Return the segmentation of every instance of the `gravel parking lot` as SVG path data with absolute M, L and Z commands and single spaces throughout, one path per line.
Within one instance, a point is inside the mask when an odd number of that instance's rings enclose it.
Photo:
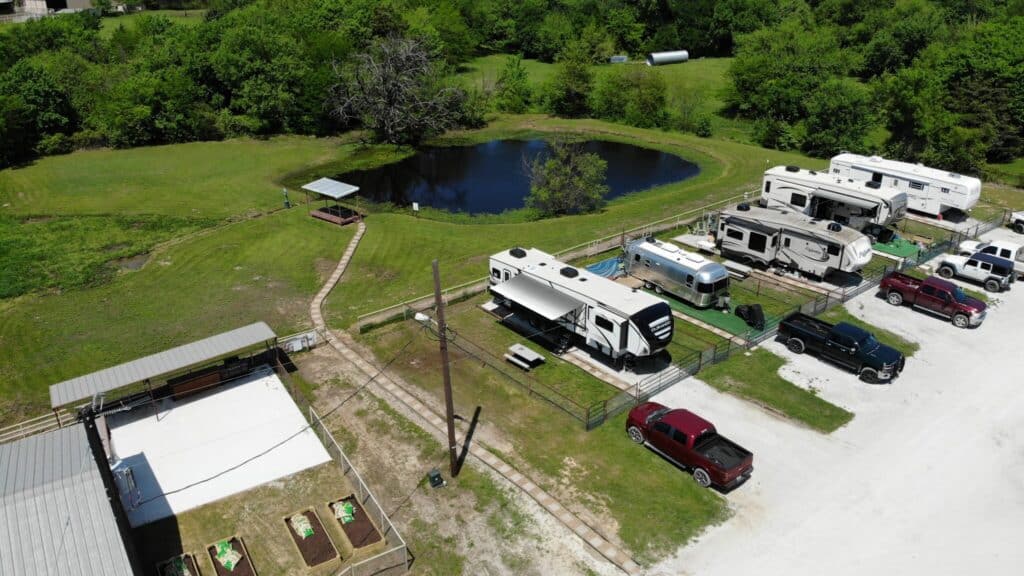
M 721 432 L 756 453 L 753 479 L 727 496 L 736 515 L 649 571 L 653 574 L 920 574 L 1017 573 L 1024 558 L 1021 524 L 1024 518 L 1024 358 L 1020 331 L 1024 324 L 1024 285 L 1018 283 L 1011 292 L 1002 294 L 981 328 L 958 330 L 944 320 L 907 308 L 894 308 L 870 292 L 847 304 L 852 314 L 921 344 L 921 350 L 908 361 L 903 375 L 892 385 L 867 385 L 851 374 L 809 356 L 794 356 L 778 343 L 767 343 L 764 347 L 790 360 L 782 374 L 798 385 L 816 388 L 823 398 L 855 412 L 854 421 L 829 436 L 821 435 L 690 379 L 654 398 L 667 405 L 689 408 L 715 422 Z

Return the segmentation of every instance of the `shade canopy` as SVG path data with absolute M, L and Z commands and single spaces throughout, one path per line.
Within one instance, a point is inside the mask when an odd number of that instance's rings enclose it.
M 520 274 L 512 279 L 492 287 L 491 291 L 528 309 L 549 320 L 556 320 L 577 309 L 582 307 L 582 302 L 524 275 Z
M 51 404 L 53 408 L 91 397 L 95 394 L 106 392 L 159 377 L 173 374 L 206 363 L 210 363 L 258 346 L 271 346 L 276 344 L 276 335 L 266 323 L 259 322 L 148 356 L 62 382 L 50 387 Z
M 302 189 L 308 191 L 337 200 L 353 194 L 360 189 L 356 186 L 341 182 L 328 178 L 321 178 L 317 180 L 309 183 L 302 186 Z

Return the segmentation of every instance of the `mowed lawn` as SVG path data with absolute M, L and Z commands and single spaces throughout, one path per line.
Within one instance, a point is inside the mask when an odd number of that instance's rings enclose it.
M 129 31 L 136 28 L 139 20 L 145 16 L 157 16 L 167 18 L 177 24 L 184 24 L 189 25 L 201 22 L 205 18 L 206 9 L 196 10 L 148 10 L 120 15 L 114 14 L 106 16 L 100 20 L 100 35 L 109 38 L 118 27 L 122 26 Z
M 202 142 L 121 150 L 91 150 L 40 159 L 26 167 L 0 171 L 0 205 L 7 215 L 157 214 L 197 218 L 223 218 L 282 207 L 283 198 L 279 181 L 286 174 L 307 169 L 344 156 L 353 146 L 343 146 L 339 140 L 298 137 L 279 137 L 265 140 L 243 138 L 217 142 Z M 302 198 L 297 190 L 291 190 L 291 199 L 296 202 Z
M 282 336 L 309 325 L 308 304 L 323 280 L 318 271 L 331 271 L 355 230 L 311 220 L 301 208 L 236 223 L 155 251 L 141 270 L 121 273 L 104 286 L 49 295 L 0 300 L 0 416 L 0 423 L 36 415 L 48 407 L 47 385 L 263 319 Z

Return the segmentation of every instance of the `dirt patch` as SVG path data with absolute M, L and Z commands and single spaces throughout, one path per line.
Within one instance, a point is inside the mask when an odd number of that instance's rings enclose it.
M 139 270 L 143 267 L 150 257 L 150 253 L 144 253 L 133 256 L 120 258 L 110 261 L 108 264 L 120 270 L 131 271 Z

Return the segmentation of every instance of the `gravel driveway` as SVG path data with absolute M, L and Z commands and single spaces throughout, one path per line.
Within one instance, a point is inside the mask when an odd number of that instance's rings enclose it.
M 796 384 L 817 389 L 822 397 L 857 414 L 847 426 L 827 436 L 774 416 L 732 396 L 722 394 L 692 378 L 654 398 L 667 405 L 690 408 L 714 422 L 721 432 L 756 453 L 752 481 L 727 495 L 735 516 L 650 570 L 651 574 L 735 575 L 740 574 L 832 575 L 841 574 L 959 575 L 977 573 L 1019 573 L 1024 558 L 1024 285 L 1018 283 L 1012 291 L 1003 295 L 982 326 L 973 330 L 956 329 L 946 321 L 906 308 L 894 308 L 870 292 L 847 304 L 852 314 L 920 343 L 922 349 L 909 360 L 903 374 L 893 385 L 869 385 L 835 367 L 808 356 L 794 356 L 776 342 L 764 346 L 790 361 L 781 373 Z

